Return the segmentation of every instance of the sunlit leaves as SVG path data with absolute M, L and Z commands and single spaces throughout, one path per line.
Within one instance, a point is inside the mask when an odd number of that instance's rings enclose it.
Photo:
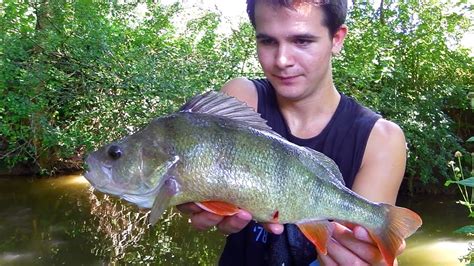
M 383 11 L 384 19 L 380 19 L 380 11 L 369 4 L 356 4 L 349 14 L 349 33 L 342 56 L 334 61 L 335 80 L 338 88 L 356 98 L 379 112 L 385 117 L 398 123 L 404 130 L 409 147 L 407 174 L 411 180 L 420 179 L 424 183 L 435 182 L 439 178 L 448 175 L 444 166 L 452 151 L 461 149 L 458 138 L 453 132 L 453 123 L 445 110 L 454 108 L 465 111 L 468 107 L 467 93 L 472 90 L 473 79 L 473 59 L 466 50 L 461 48 L 457 42 L 465 31 L 474 27 L 468 16 L 469 6 L 460 2 L 427 1 L 422 3 L 418 1 L 384 1 Z
M 143 18 L 136 15 L 137 7 L 145 4 L 79 1 L 64 3 L 56 2 L 21 2 L 8 0 L 2 2 L 2 27 L 1 36 L 0 99 L 2 121 L 0 125 L 0 160 L 11 165 L 23 162 L 51 170 L 71 167 L 67 159 L 80 161 L 80 157 L 86 150 L 135 131 L 155 117 L 176 110 L 182 103 L 193 95 L 207 89 L 216 89 L 230 78 L 241 75 L 242 69 L 250 69 L 245 62 L 250 62 L 253 53 L 245 51 L 254 43 L 247 40 L 253 35 L 246 24 L 242 26 L 245 30 L 226 37 L 215 32 L 220 18 L 210 12 L 190 21 L 184 32 L 178 32 L 173 20 L 182 12 L 179 4 L 165 6 L 149 1 Z M 37 27 L 39 20 L 41 27 Z

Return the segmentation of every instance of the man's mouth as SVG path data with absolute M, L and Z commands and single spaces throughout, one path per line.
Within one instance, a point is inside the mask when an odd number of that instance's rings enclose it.
M 274 75 L 277 79 L 283 82 L 292 82 L 296 80 L 300 75 Z

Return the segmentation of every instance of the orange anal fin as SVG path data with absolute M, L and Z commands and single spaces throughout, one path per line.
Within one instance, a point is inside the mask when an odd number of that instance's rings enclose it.
M 398 251 L 404 239 L 412 234 L 421 226 L 422 222 L 418 214 L 408 209 L 381 203 L 382 207 L 387 209 L 387 223 L 389 227 L 377 230 L 379 232 L 368 230 L 369 234 L 377 245 L 384 259 L 389 266 L 393 265 Z
M 236 206 L 232 204 L 224 202 L 218 201 L 206 201 L 204 202 L 196 202 L 197 205 L 203 209 L 209 212 L 217 214 L 223 216 L 230 216 L 235 214 L 239 212 L 239 208 Z
M 296 224 L 307 239 L 311 241 L 320 252 L 325 255 L 327 254 L 327 243 L 332 233 L 333 228 L 327 219 L 323 221 L 316 221 L 301 223 Z

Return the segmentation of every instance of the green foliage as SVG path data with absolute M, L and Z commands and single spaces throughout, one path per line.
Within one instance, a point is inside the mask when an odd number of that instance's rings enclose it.
M 452 171 L 453 179 L 449 179 L 445 182 L 445 186 L 448 186 L 452 184 L 456 184 L 462 196 L 463 200 L 456 202 L 467 207 L 469 211 L 470 215 L 468 216 L 474 217 L 474 177 L 465 178 L 467 170 L 462 168 L 462 153 L 458 151 L 454 154 L 458 162 L 450 161 L 448 164 Z M 468 188 L 472 188 L 469 191 Z
M 472 234 L 474 231 L 474 225 L 466 225 L 468 226 L 464 226 L 454 231 L 455 233 L 466 234 Z
M 447 180 L 445 184 L 445 185 L 449 185 L 453 183 L 458 184 L 462 186 L 470 187 L 474 187 L 474 177 L 471 177 L 469 178 L 457 181 L 451 180 Z
M 474 176 L 468 177 L 470 178 L 465 178 L 467 170 L 463 168 L 462 159 L 462 153 L 458 151 L 455 153 L 456 161 L 457 162 L 451 161 L 448 164 L 452 171 L 453 178 L 449 179 L 445 182 L 445 186 L 448 186 L 452 184 L 456 184 L 459 190 L 462 197 L 462 200 L 457 201 L 457 203 L 463 205 L 468 209 L 469 213 L 469 217 L 474 218 Z M 457 233 L 465 234 L 470 236 L 474 235 L 474 225 L 468 225 L 453 231 Z M 468 255 L 463 256 L 460 260 L 470 263 L 474 263 L 474 250 L 471 242 Z M 471 173 L 474 173 L 474 169 L 471 169 Z M 471 141 L 472 137 L 467 141 Z
M 453 131 L 453 123 L 446 113 L 449 108 L 465 110 L 469 108 L 466 96 L 473 88 L 474 68 L 472 58 L 466 49 L 456 46 L 465 31 L 472 28 L 472 23 L 468 15 L 471 7 L 463 1 L 452 2 L 430 1 L 383 1 L 384 5 L 375 10 L 372 4 L 358 3 L 351 12 L 348 24 L 350 31 L 341 57 L 334 64 L 336 82 L 338 87 L 401 126 L 405 133 L 409 150 L 407 173 L 412 190 L 416 179 L 424 183 L 437 182 L 439 176 L 448 177 L 445 167 L 440 167 L 449 159 L 451 150 L 462 150 L 458 138 Z
M 63 168 L 75 167 L 85 150 L 130 133 L 157 116 L 175 109 L 191 96 L 204 90 L 217 88 L 231 77 L 239 75 L 249 54 L 246 45 L 237 46 L 247 41 L 248 37 L 237 31 L 229 37 L 216 34 L 219 17 L 211 13 L 190 21 L 184 32 L 178 32 L 172 21 L 181 11 L 178 4 L 167 7 L 149 2 L 146 17 L 135 16 L 133 11 L 138 4 L 93 3 L 89 1 L 57 2 L 21 2 L 8 0 L 1 3 L 2 47 L 0 105 L 1 109 L 0 140 L 0 158 L 5 164 L 12 165 L 24 162 L 37 165 L 47 173 Z

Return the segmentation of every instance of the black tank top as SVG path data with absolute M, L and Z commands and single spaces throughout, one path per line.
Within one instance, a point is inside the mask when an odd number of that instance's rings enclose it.
M 258 96 L 258 103 L 257 110 L 272 129 L 291 142 L 301 146 L 306 146 L 323 153 L 335 161 L 341 172 L 347 187 L 351 188 L 362 161 L 363 156 L 369 135 L 376 121 L 381 116 L 359 104 L 353 99 L 342 94 L 340 101 L 334 114 L 324 129 L 317 136 L 307 139 L 302 139 L 292 135 L 285 122 L 278 106 L 274 89 L 267 79 L 252 80 L 257 90 Z M 221 265 L 310 265 L 316 260 L 316 254 L 314 246 L 303 236 L 295 225 L 285 225 L 285 230 L 283 234 L 279 235 L 268 234 L 259 223 L 252 222 L 239 233 L 229 235 L 219 263 Z

